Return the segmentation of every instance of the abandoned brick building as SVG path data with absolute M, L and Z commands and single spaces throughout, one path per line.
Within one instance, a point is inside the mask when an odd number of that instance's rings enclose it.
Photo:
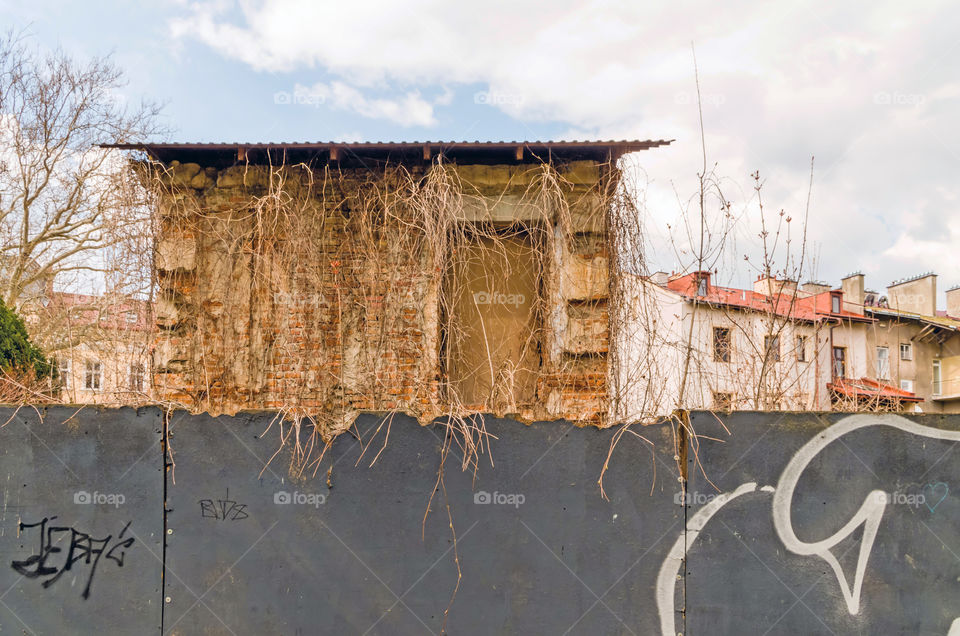
M 153 375 L 157 397 L 214 413 L 259 408 L 299 410 L 321 416 L 332 433 L 346 429 L 359 412 L 403 411 L 426 421 L 439 416 L 486 412 L 528 420 L 563 419 L 603 425 L 611 419 L 608 303 L 616 291 L 617 242 L 611 216 L 636 213 L 621 189 L 617 161 L 623 154 L 669 144 L 663 140 L 619 142 L 516 142 L 301 144 L 140 144 L 121 147 L 141 151 L 140 178 L 156 193 L 158 233 L 155 264 L 159 283 Z

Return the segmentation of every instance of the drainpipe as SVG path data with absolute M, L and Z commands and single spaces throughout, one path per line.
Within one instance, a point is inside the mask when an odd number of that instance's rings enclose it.
M 814 397 L 813 410 L 818 410 L 819 402 L 819 347 L 820 323 L 816 322 L 815 324 L 814 341 Z
M 829 348 L 828 355 L 829 353 L 830 374 L 831 382 L 833 382 L 835 378 L 834 377 L 835 371 L 834 362 L 835 364 L 834 356 L 834 330 L 838 323 L 837 322 L 833 322 L 830 327 L 829 334 Z

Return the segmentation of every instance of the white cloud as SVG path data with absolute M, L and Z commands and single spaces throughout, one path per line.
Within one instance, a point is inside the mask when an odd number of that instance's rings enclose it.
M 328 83 L 318 83 L 308 87 L 300 84 L 295 85 L 293 96 L 307 103 L 326 104 L 335 109 L 353 111 L 364 117 L 375 119 L 384 119 L 406 127 L 413 126 L 430 126 L 435 124 L 433 104 L 423 99 L 418 91 L 411 91 L 397 99 L 368 97 L 356 88 L 340 81 Z M 438 98 L 437 103 L 449 102 L 449 93 L 446 92 Z
M 560 121 L 569 125 L 570 138 L 676 137 L 676 146 L 641 154 L 640 160 L 652 183 L 647 193 L 651 236 L 666 236 L 666 223 L 677 224 L 676 190 L 683 200 L 694 191 L 701 160 L 691 47 L 696 42 L 708 153 L 727 180 L 727 191 L 742 211 L 752 195 L 748 174 L 757 168 L 767 180 L 764 192 L 769 207 L 800 218 L 806 198 L 810 155 L 817 155 L 809 240 L 819 246 L 820 260 L 815 276 L 831 279 L 863 267 L 873 288 L 924 269 L 938 270 L 946 284 L 960 283 L 960 260 L 955 257 L 958 190 L 954 171 L 960 159 L 960 121 L 955 116 L 960 91 L 955 77 L 957 5 L 944 1 L 905 6 L 898 2 L 834 3 L 813 8 L 802 2 L 664 4 L 557 1 L 548 5 L 493 0 L 481 6 L 443 0 L 364 3 L 315 3 L 308 0 L 267 0 L 259 4 L 243 3 L 232 14 L 224 3 L 195 3 L 171 26 L 175 36 L 202 41 L 223 55 L 265 72 L 321 69 L 337 79 L 321 86 L 333 106 L 406 125 L 433 125 L 436 108 L 449 104 L 448 86 L 479 83 L 491 94 L 510 97 L 486 102 L 518 119 Z M 746 224 L 736 238 L 739 257 L 728 265 L 743 270 L 742 253 L 756 253 L 756 224 Z M 662 239 L 656 255 L 667 262 L 674 256 Z M 400 93 L 371 99 L 369 91 L 389 92 L 389 87 L 401 87 Z M 429 94 L 443 86 L 442 97 L 429 101 L 410 86 Z

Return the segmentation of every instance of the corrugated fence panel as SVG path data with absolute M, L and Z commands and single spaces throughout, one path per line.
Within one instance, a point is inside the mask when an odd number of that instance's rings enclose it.
M 461 471 L 461 449 L 455 443 L 437 482 L 446 428 L 420 425 L 407 417 L 363 417 L 302 475 L 291 470 L 290 429 L 266 413 L 221 417 L 172 413 L 168 428 L 174 464 L 164 470 L 162 413 L 155 409 L 0 408 L 0 633 L 64 634 L 391 634 L 487 634 L 960 634 L 960 486 L 959 417 L 742 413 L 732 415 L 690 414 L 694 436 L 688 444 L 686 501 L 682 501 L 672 426 L 635 427 L 621 437 L 603 482 L 609 499 L 602 498 L 597 482 L 618 429 L 601 431 L 558 422 L 529 425 L 487 418 L 488 445 L 475 470 Z
M 696 453 L 689 453 L 688 525 L 704 525 L 696 540 L 688 542 L 686 578 L 686 634 L 954 634 L 950 626 L 960 615 L 960 453 L 956 452 L 960 423 L 959 417 L 875 415 L 743 413 L 722 417 L 694 413 L 692 423 L 696 433 L 719 440 L 701 439 Z
M 163 467 L 161 444 L 161 412 L 157 408 L 103 410 L 72 407 L 40 408 L 0 408 L 0 629 L 0 633 L 61 635 L 73 633 L 144 634 L 160 632 L 162 607 Z
M 394 417 L 385 447 L 386 426 L 375 436 L 379 418 L 363 416 L 356 425 L 357 437 L 339 437 L 317 468 L 316 479 L 290 479 L 288 454 L 280 454 L 265 471 L 263 467 L 278 447 L 279 427 L 262 436 L 272 416 L 249 415 L 234 418 L 174 417 L 172 427 L 176 484 L 169 486 L 168 604 L 164 629 L 173 634 L 439 634 L 458 579 L 458 563 L 462 576 L 446 624 L 450 634 L 646 634 L 656 632 L 655 581 L 669 538 L 683 529 L 683 508 L 674 502 L 679 486 L 670 427 L 641 430 L 656 446 L 654 452 L 636 436 L 624 436 L 604 480 L 609 502 L 600 497 L 597 481 L 614 433 L 557 422 L 525 426 L 509 420 L 487 420 L 492 456 L 482 456 L 477 473 L 460 471 L 459 448 L 448 456 L 442 485 L 429 501 L 436 485 L 443 428 L 420 426 L 406 417 Z M 447 507 L 458 539 L 454 547 Z

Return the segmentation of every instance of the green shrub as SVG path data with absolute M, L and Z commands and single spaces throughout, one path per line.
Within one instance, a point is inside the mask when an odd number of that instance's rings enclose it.
M 21 372 L 32 368 L 38 378 L 45 377 L 51 374 L 51 365 L 40 349 L 31 343 L 23 319 L 19 316 L 0 299 L 0 368 L 9 371 Z

